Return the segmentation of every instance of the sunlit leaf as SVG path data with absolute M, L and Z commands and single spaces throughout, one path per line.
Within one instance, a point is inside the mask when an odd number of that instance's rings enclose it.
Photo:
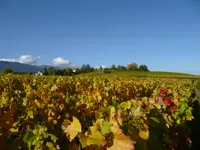
M 150 119 L 151 119 L 157 123 L 160 123 L 160 120 L 159 119 L 154 117 L 150 117 Z
M 28 116 L 33 119 L 34 118 L 33 111 L 32 110 L 28 110 Z
M 73 121 L 70 123 L 71 124 L 66 126 L 64 123 L 62 126 L 62 128 L 66 134 L 70 141 L 70 142 L 76 137 L 79 132 L 82 132 L 82 128 L 80 123 L 78 119 L 75 117 L 73 117 Z
M 80 133 L 79 138 L 79 140 L 83 148 L 87 146 L 87 136 L 83 135 L 85 134 Z
M 140 130 L 139 133 L 139 135 L 142 139 L 147 140 L 148 140 L 149 136 L 149 131 L 148 130 L 144 131 Z
M 127 136 L 120 132 L 118 133 L 116 129 L 114 129 L 115 135 L 114 133 L 113 145 L 109 148 L 106 149 L 110 150 L 134 150 L 134 142 Z
M 50 150 L 57 150 L 54 146 L 54 144 L 50 142 L 47 142 L 46 145 L 49 149 Z
M 111 124 L 107 122 L 103 122 L 101 129 L 101 132 L 103 135 L 111 131 L 112 124 Z
M 103 137 L 101 133 L 98 131 L 94 132 L 93 131 L 92 135 L 88 135 L 90 136 L 87 138 L 87 145 L 94 145 L 92 144 L 96 145 L 100 145 L 99 146 L 101 145 L 103 141 Z
M 33 140 L 34 140 L 34 136 L 33 132 L 28 130 L 25 135 L 23 139 L 25 143 L 26 143 L 29 149 L 31 148 Z

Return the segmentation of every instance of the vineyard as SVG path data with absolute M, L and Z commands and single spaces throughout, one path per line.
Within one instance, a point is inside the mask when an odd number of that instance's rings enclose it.
M 22 76 L 12 75 L 10 76 L 0 76 L 0 137 L 1 149 L 16 150 L 16 149 L 43 150 L 68 150 L 66 149 L 75 150 L 148 150 L 161 150 L 188 149 L 192 146 L 191 133 L 191 123 L 194 118 L 194 105 L 197 100 L 194 83 L 190 80 L 173 79 L 163 78 L 137 78 L 115 77 L 66 77 Z

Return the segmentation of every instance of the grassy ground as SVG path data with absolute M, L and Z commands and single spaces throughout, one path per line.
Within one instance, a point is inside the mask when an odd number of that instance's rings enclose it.
M 200 76 L 189 74 L 182 73 L 168 72 L 149 72 L 133 71 L 113 71 L 109 74 L 105 74 L 105 73 L 98 71 L 93 72 L 84 74 L 75 75 L 78 76 L 127 76 L 134 77 L 132 76 L 139 77 L 164 77 L 181 78 L 187 78 L 196 79 L 200 78 Z

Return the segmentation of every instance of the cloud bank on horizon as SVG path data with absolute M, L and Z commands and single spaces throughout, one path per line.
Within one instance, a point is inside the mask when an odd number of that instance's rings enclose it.
M 35 57 L 31 55 L 22 55 L 18 58 L 0 58 L 0 61 L 16 62 L 17 62 L 25 64 L 34 65 L 38 64 L 37 63 L 37 60 L 40 59 L 40 56 Z M 52 62 L 54 66 L 61 67 L 66 67 L 70 66 L 74 67 L 78 67 L 78 68 L 82 66 L 80 65 L 75 65 L 70 62 L 71 61 L 62 57 L 57 57 L 53 59 Z M 100 66 L 103 67 L 101 68 L 106 68 L 106 66 L 105 65 L 99 65 L 99 66 L 94 66 L 94 68 L 100 68 Z
M 37 65 L 38 62 L 36 61 L 41 58 L 40 57 L 40 56 L 35 57 L 31 55 L 22 55 L 18 58 L 0 58 L 0 61 L 15 62 L 26 64 L 33 65 Z M 52 63 L 54 66 L 61 67 L 66 67 L 70 66 L 75 67 L 80 67 L 80 65 L 73 65 L 69 60 L 62 57 L 56 57 L 58 58 L 54 58 L 52 61 Z
M 0 58 L 0 61 L 17 62 L 27 64 L 33 65 L 37 63 L 37 59 L 41 58 L 39 57 L 41 56 L 35 57 L 34 57 L 31 55 L 23 55 L 18 58 Z

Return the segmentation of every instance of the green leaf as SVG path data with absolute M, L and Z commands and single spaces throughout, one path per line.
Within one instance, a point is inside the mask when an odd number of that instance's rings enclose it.
M 129 101 L 125 101 L 127 102 L 123 102 L 119 105 L 125 110 L 132 108 L 131 107 L 131 102 Z
M 140 117 L 144 114 L 143 113 L 140 108 L 141 107 L 136 107 L 138 108 L 132 108 L 133 116 L 136 117 Z
M 51 137 L 51 139 L 55 144 L 58 139 L 55 135 L 51 134 L 47 134 Z
M 23 98 L 23 102 L 22 105 L 25 106 L 27 105 L 27 98 Z
M 101 112 L 95 112 L 95 117 L 96 119 L 100 119 L 103 118 L 103 113 Z
M 32 118 L 33 120 L 34 116 L 33 115 L 33 111 L 32 110 L 28 110 L 28 117 Z
M 18 129 L 12 128 L 9 130 L 14 133 L 18 132 Z
M 101 132 L 103 135 L 111 131 L 112 124 L 111 124 L 107 122 L 104 122 L 102 123 Z
M 160 120 L 159 119 L 154 117 L 151 117 L 149 118 L 157 123 L 160 123 Z
M 184 102 L 183 101 L 180 105 L 179 111 L 181 113 L 179 114 L 183 114 L 188 107 L 188 104 Z
M 50 150 L 57 150 L 54 146 L 54 144 L 50 142 L 47 142 L 46 145 L 49 149 Z
M 34 136 L 33 132 L 29 130 L 30 131 L 27 131 L 23 139 L 24 141 L 27 145 L 29 149 L 31 149 L 32 143 L 34 139 L 35 136 Z

